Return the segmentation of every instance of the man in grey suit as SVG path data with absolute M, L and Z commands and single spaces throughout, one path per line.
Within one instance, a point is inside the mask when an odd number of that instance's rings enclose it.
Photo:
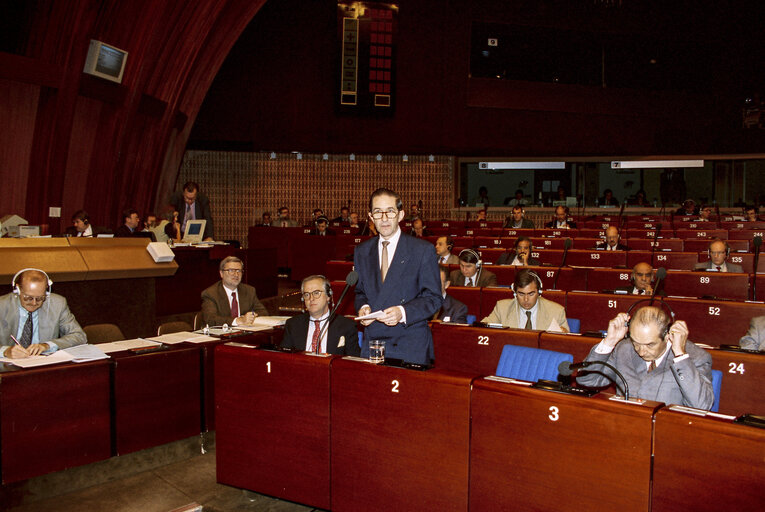
M 67 348 L 87 342 L 86 335 L 69 309 L 65 297 L 51 293 L 52 282 L 44 271 L 37 269 L 25 269 L 16 274 L 13 281 L 13 292 L 0 297 L 0 343 L 3 347 L 2 356 L 12 358 L 20 358 L 54 352 L 60 348 Z M 15 343 L 11 337 L 15 337 L 20 343 Z
M 542 292 L 542 281 L 536 273 L 527 269 L 521 269 L 516 274 L 513 286 L 515 298 L 501 300 L 497 302 L 492 312 L 481 321 L 485 323 L 500 324 L 508 327 L 531 330 L 548 330 L 553 324 L 565 332 L 570 332 L 564 309 L 561 305 L 545 299 L 540 296 Z
M 632 319 L 625 313 L 620 313 L 610 321 L 606 337 L 592 348 L 585 361 L 602 361 L 614 366 L 624 377 L 629 387 L 630 395 L 644 399 L 708 410 L 712 407 L 714 399 L 711 370 L 711 355 L 688 340 L 688 329 L 686 323 L 680 320 L 670 324 L 670 318 L 661 308 L 649 306 L 638 309 Z M 610 368 L 599 365 L 591 365 L 592 372 L 577 378 L 577 384 L 592 387 L 601 387 L 613 382 L 621 389 L 621 383 Z
M 457 255 L 452 254 L 451 251 L 453 249 L 454 243 L 450 236 L 441 236 L 436 240 L 435 247 L 436 253 L 438 257 L 438 263 L 441 265 L 458 264 L 459 262 Z
M 744 273 L 741 265 L 727 262 L 730 251 L 730 249 L 726 241 L 719 239 L 715 239 L 710 242 L 708 249 L 709 260 L 695 265 L 695 270 L 702 270 L 724 272 Z
M 744 349 L 764 351 L 765 353 L 765 316 L 759 316 L 751 319 L 749 328 L 747 332 L 739 341 L 739 346 Z

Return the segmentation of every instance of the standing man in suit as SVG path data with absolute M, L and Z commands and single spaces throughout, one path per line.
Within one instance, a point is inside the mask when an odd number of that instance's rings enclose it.
M 244 270 L 243 260 L 233 256 L 228 256 L 222 260 L 219 266 L 220 281 L 201 292 L 203 321 L 208 325 L 219 325 L 226 324 L 230 326 L 243 325 L 251 325 L 256 317 L 261 315 L 267 316 L 268 312 L 258 299 L 255 288 L 249 285 L 241 283 Z
M 620 243 L 620 236 L 618 228 L 614 226 L 609 226 L 605 232 L 605 241 L 600 243 L 596 247 L 596 249 L 611 251 L 630 251 L 629 247 Z
M 688 340 L 688 327 L 682 319 L 671 324 L 670 318 L 661 308 L 649 306 L 638 309 L 632 319 L 625 313 L 620 313 L 610 321 L 606 337 L 591 349 L 585 361 L 603 361 L 613 366 L 624 376 L 632 396 L 644 399 L 708 410 L 712 407 L 714 398 L 711 376 L 711 355 Z M 593 387 L 606 386 L 613 381 L 620 390 L 622 383 L 609 368 L 597 364 L 592 372 L 577 378 L 577 384 Z
M 365 328 L 361 354 L 363 358 L 369 355 L 369 340 L 386 340 L 386 356 L 418 364 L 428 364 L 433 356 L 433 342 L 428 322 L 442 305 L 437 263 L 432 245 L 426 241 L 403 234 L 399 226 L 405 214 L 400 196 L 390 189 L 380 188 L 372 193 L 369 204 L 369 216 L 380 235 L 358 245 L 354 253 L 354 265 L 359 277 L 356 289 L 355 306 L 360 317 L 381 310 L 384 316 L 376 319 L 360 321 Z
M 441 283 L 441 294 L 443 299 L 443 303 L 441 309 L 436 315 L 436 319 L 446 322 L 455 323 L 467 323 L 468 308 L 465 304 L 449 295 L 448 296 L 446 291 L 451 283 L 448 280 L 448 267 L 439 264 L 439 268 Z
M 532 246 L 531 239 L 525 236 L 519 236 L 515 243 L 514 250 L 504 252 L 498 259 L 496 265 L 538 266 L 541 264 L 539 260 L 531 256 Z
M 695 265 L 694 270 L 701 270 L 723 272 L 743 273 L 742 265 L 726 262 L 730 252 L 730 248 L 725 240 L 715 239 L 709 243 L 708 252 L 709 260 Z
M 473 249 L 465 249 L 459 253 L 459 261 L 460 269 L 452 271 L 448 279 L 455 286 L 482 287 L 493 286 L 497 286 L 497 278 L 495 274 L 487 270 L 483 269 L 483 263 L 478 252 Z
M 181 239 L 185 232 L 187 220 L 206 220 L 205 229 L 203 236 L 203 240 L 213 240 L 214 232 L 209 200 L 206 195 L 200 193 L 198 184 L 192 181 L 188 181 L 183 187 L 182 194 L 173 194 L 170 199 L 170 203 L 179 213 L 179 222 L 181 226 Z
M 558 304 L 541 297 L 542 289 L 542 281 L 536 273 L 527 269 L 517 271 L 513 285 L 514 298 L 501 300 L 497 302 L 492 312 L 481 321 L 485 323 L 500 324 L 507 327 L 531 330 L 547 330 L 554 323 L 564 332 L 570 331 L 565 314 L 564 308 Z
M 453 249 L 454 243 L 450 236 L 441 236 L 436 240 L 435 247 L 436 253 L 438 257 L 438 263 L 441 265 L 458 264 L 459 262 L 457 255 L 452 254 L 451 251 Z
M 329 316 L 332 302 L 332 292 L 331 285 L 328 279 L 321 275 L 312 275 L 303 279 L 301 286 L 301 300 L 306 311 L 302 314 L 291 318 L 287 320 L 281 347 L 298 349 L 315 352 L 318 344 L 320 353 L 358 356 L 360 352 L 358 341 L 358 333 L 355 322 L 343 316 L 339 315 L 332 319 L 328 328 L 325 326 Z M 321 332 L 321 340 L 318 339 Z
M 13 292 L 0 297 L 0 343 L 2 356 L 10 358 L 23 358 L 43 354 L 49 354 L 61 349 L 87 343 L 86 335 L 67 306 L 67 301 L 63 296 L 51 293 L 52 282 L 45 272 L 38 269 L 28 268 L 18 272 L 12 280 Z M 20 347 L 12 340 L 11 335 L 19 341 Z
M 529 219 L 525 219 L 525 211 L 522 205 L 517 205 L 512 208 L 511 216 L 506 217 L 503 228 L 520 229 L 535 229 L 534 222 Z
M 749 328 L 747 332 L 739 341 L 739 346 L 744 349 L 765 351 L 765 316 L 759 316 L 751 319 Z

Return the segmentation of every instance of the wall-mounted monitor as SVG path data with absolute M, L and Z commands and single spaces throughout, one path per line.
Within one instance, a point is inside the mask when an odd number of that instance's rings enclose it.
M 128 53 L 115 47 L 96 40 L 91 40 L 85 65 L 83 72 L 96 76 L 119 83 L 121 83 Z

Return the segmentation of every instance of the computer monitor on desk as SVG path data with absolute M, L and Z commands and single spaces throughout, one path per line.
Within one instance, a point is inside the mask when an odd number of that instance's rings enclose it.
M 190 220 L 186 222 L 186 226 L 183 238 L 183 242 L 192 243 L 198 243 L 202 241 L 204 235 L 206 224 L 206 220 Z

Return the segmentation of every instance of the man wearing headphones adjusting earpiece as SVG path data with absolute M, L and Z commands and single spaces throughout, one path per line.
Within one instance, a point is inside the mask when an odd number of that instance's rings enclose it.
M 330 312 L 332 297 L 332 290 L 329 280 L 321 275 L 314 275 L 304 278 L 301 284 L 301 299 L 305 312 L 287 320 L 281 347 L 315 352 L 318 343 L 320 353 L 358 356 L 360 352 L 358 340 L 358 333 L 355 322 L 341 315 L 336 315 L 332 320 L 329 327 L 325 327 Z M 321 333 L 322 340 L 318 340 Z
M 69 309 L 65 298 L 60 295 L 51 293 L 52 282 L 44 271 L 30 268 L 19 271 L 12 280 L 13 292 L 0 297 L 0 344 L 2 348 L 2 356 L 12 358 L 21 358 L 54 352 L 58 350 L 86 343 L 87 339 L 84 332 Z M 10 336 L 16 337 L 17 344 Z
M 478 252 L 473 249 L 465 249 L 459 253 L 459 261 L 460 269 L 452 271 L 449 276 L 449 280 L 453 286 L 482 287 L 493 286 L 497 286 L 497 278 L 495 274 L 487 270 L 483 269 L 483 263 Z
M 743 273 L 743 269 L 741 265 L 727 262 L 730 251 L 728 243 L 720 239 L 713 239 L 708 246 L 708 252 L 709 260 L 695 265 L 695 270 L 702 270 L 724 272 L 728 272 Z
M 712 407 L 714 398 L 711 377 L 711 355 L 688 340 L 688 327 L 682 319 L 671 324 L 670 316 L 659 307 L 649 306 L 638 309 L 631 319 L 628 313 L 620 313 L 610 321 L 606 337 L 592 348 L 585 361 L 600 361 L 607 362 L 621 372 L 627 382 L 631 396 L 644 399 L 708 410 Z M 584 386 L 601 387 L 609 384 L 615 376 L 609 368 L 598 365 L 594 372 L 577 377 L 577 383 Z
M 514 299 L 504 299 L 497 302 L 492 312 L 482 320 L 483 323 L 500 324 L 507 327 L 531 330 L 548 330 L 568 332 L 570 331 L 565 314 L 565 310 L 561 305 L 541 297 L 542 291 L 542 281 L 536 273 L 527 269 L 521 269 L 516 274 L 512 288 L 515 295 Z

